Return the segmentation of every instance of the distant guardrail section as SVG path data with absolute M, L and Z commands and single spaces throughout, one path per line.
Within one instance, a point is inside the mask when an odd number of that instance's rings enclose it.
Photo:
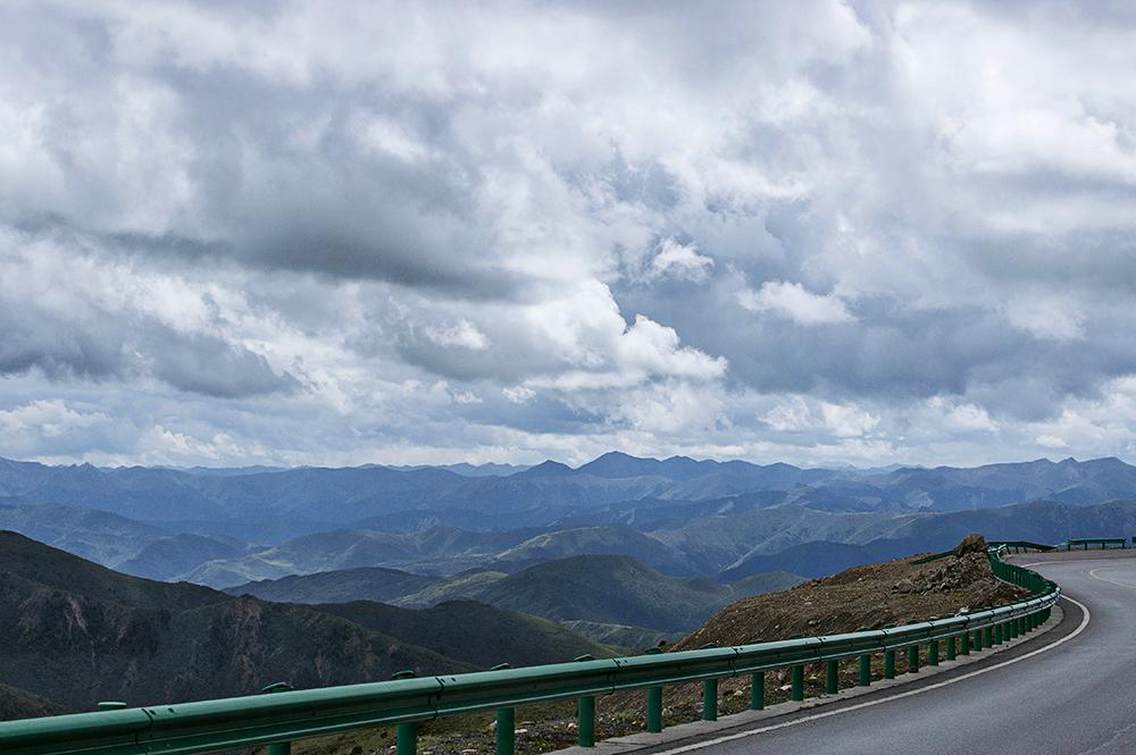
M 804 700 L 804 666 L 825 663 L 827 692 L 837 692 L 839 662 L 853 658 L 859 665 L 858 685 L 870 686 L 872 657 L 882 654 L 884 678 L 896 676 L 896 653 L 907 652 L 910 670 L 917 670 L 923 646 L 929 665 L 938 665 L 941 649 L 950 660 L 1028 633 L 1046 621 L 1061 592 L 1058 586 L 1032 570 L 1001 560 L 1007 545 L 988 551 L 992 568 L 998 578 L 1028 589 L 1032 597 L 1015 603 L 897 627 L 747 645 L 597 660 L 586 658 L 566 663 L 295 691 L 282 691 L 252 696 L 0 722 L 0 752 L 15 755 L 77 754 L 110 755 L 201 753 L 268 744 L 270 755 L 288 755 L 291 741 L 349 730 L 396 725 L 397 755 L 415 754 L 419 722 L 478 711 L 497 710 L 496 749 L 499 755 L 514 753 L 514 707 L 522 704 L 576 698 L 578 745 L 594 746 L 596 697 L 624 690 L 643 690 L 647 731 L 662 731 L 664 686 L 700 680 L 704 685 L 703 719 L 717 719 L 718 680 L 744 674 L 752 675 L 750 708 L 764 707 L 766 672 L 788 668 L 791 682 L 790 700 Z

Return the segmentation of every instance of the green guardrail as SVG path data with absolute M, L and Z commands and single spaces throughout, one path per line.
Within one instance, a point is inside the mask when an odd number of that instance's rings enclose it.
M 1092 538 L 1072 538 L 1061 544 L 1065 550 L 1070 551 L 1078 547 L 1088 551 L 1090 545 L 1098 546 L 1102 549 L 1106 549 L 1110 546 L 1115 546 L 1121 548 L 1127 548 L 1127 538 L 1123 537 L 1094 537 Z M 1133 543 L 1136 543 L 1136 537 L 1133 537 Z
M 804 669 L 807 664 L 825 663 L 828 692 L 837 692 L 839 661 L 858 658 L 860 687 L 871 685 L 871 656 L 883 653 L 884 678 L 894 678 L 896 652 L 907 651 L 912 672 L 918 670 L 920 646 L 926 646 L 928 664 L 937 665 L 944 642 L 947 660 L 1017 637 L 1044 623 L 1061 592 L 1058 586 L 1035 572 L 1001 560 L 998 549 L 988 555 L 996 577 L 1031 591 L 1031 597 L 1016 603 L 903 626 L 774 642 L 599 660 L 584 657 L 575 662 L 294 691 L 280 684 L 266 689 L 270 694 L 136 708 L 111 704 L 96 712 L 0 722 L 0 752 L 10 755 L 121 755 L 197 753 L 268 744 L 269 755 L 288 755 L 291 741 L 355 729 L 396 725 L 397 755 L 413 755 L 417 747 L 417 723 L 437 718 L 485 710 L 497 710 L 496 749 L 499 755 L 514 753 L 514 706 L 573 697 L 577 700 L 578 744 L 593 747 L 596 696 L 627 690 L 645 690 L 647 731 L 663 730 L 663 689 L 668 684 L 703 681 L 704 719 L 717 719 L 718 680 L 745 674 L 752 675 L 751 709 L 764 707 L 766 671 L 789 668 L 792 700 L 804 700 Z
M 1051 552 L 1057 550 L 1057 546 L 1021 540 L 1014 540 L 1012 541 L 988 541 L 988 545 L 996 548 L 1001 546 L 1005 546 L 1012 552 L 1034 551 L 1045 552 Z

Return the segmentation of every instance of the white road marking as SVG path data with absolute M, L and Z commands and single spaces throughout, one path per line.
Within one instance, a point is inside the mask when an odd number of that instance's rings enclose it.
M 1062 598 L 1078 606 L 1083 612 L 1083 617 L 1078 627 L 1071 633 L 1045 646 L 995 665 L 976 670 L 966 674 L 926 686 L 882 698 L 807 716 L 776 724 L 740 732 L 659 752 L 657 755 L 673 755 L 689 752 L 755 735 L 788 727 L 882 704 L 923 693 L 963 681 L 1019 662 L 1053 649 L 1073 639 L 1083 632 L 1089 624 L 1091 616 L 1089 609 L 1082 603 L 1063 594 Z
M 1097 580 L 1132 589 L 1136 589 L 1136 585 L 1129 583 L 1119 581 L 1098 575 L 1097 572 L 1106 567 L 1099 567 L 1099 568 L 1088 571 L 1089 576 Z

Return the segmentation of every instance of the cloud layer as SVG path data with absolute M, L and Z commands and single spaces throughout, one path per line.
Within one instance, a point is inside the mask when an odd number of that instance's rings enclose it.
M 110 3 L 12 2 L 0 8 L 0 416 L 0 455 L 49 459 L 188 464 L 582 460 L 607 449 L 828 463 L 955 462 L 1076 454 L 1136 456 L 1136 87 L 1128 74 L 1136 18 L 1121 6 L 1005 3 L 728 3 L 705 11 L 678 4 L 493 3 L 472 5 L 277 2 L 252 8 L 207 2 Z

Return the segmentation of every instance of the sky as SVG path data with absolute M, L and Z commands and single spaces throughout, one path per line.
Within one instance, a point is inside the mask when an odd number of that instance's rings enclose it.
M 606 451 L 816 464 L 971 464 L 1042 457 L 1136 456 L 1136 12 L 1129 3 L 677 2 L 177 2 L 0 2 L 0 456 L 58 463 L 212 465 L 584 461 Z

